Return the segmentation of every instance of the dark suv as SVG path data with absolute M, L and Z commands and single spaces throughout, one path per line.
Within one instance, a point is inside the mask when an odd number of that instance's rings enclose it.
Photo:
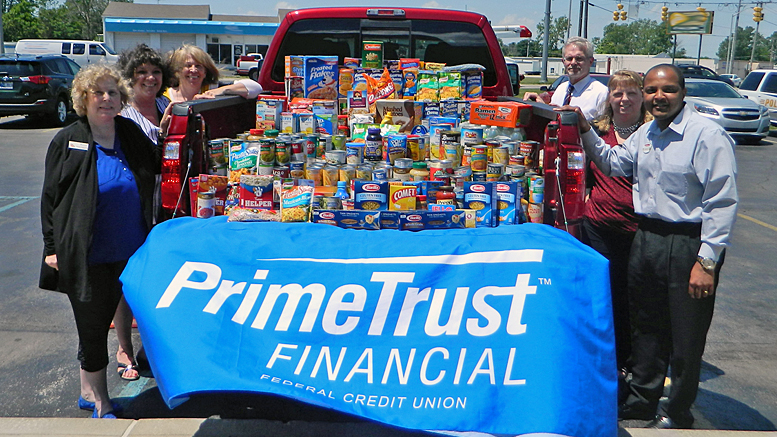
M 71 60 L 61 55 L 25 55 L 12 54 L 8 55 L 0 55 L 0 116 L 15 115 L 35 115 L 40 114 L 49 117 L 56 125 L 64 125 L 68 112 L 72 107 L 70 92 L 74 76 L 79 71 L 80 66 Z
M 721 81 L 727 83 L 732 86 L 734 86 L 733 82 L 729 79 L 718 75 L 711 69 L 703 66 L 697 65 L 676 65 L 682 72 L 685 79 L 690 78 L 709 79 Z

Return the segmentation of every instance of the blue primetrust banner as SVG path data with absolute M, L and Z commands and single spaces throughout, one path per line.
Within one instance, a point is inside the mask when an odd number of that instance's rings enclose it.
M 211 219 L 180 218 L 156 226 L 121 276 L 127 300 L 134 311 L 162 395 L 171 408 L 193 393 L 208 391 L 249 391 L 277 394 L 406 428 L 430 430 L 474 431 L 501 434 L 552 433 L 571 436 L 617 436 L 616 370 L 607 260 L 566 233 L 541 224 L 441 231 L 359 231 L 306 223 L 227 223 L 224 217 Z

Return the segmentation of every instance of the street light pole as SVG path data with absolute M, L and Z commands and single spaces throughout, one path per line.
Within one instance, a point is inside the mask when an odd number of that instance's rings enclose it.
M 549 38 L 550 17 L 551 13 L 551 0 L 546 0 L 546 8 L 544 20 L 544 26 L 542 58 L 543 67 L 541 73 L 541 82 L 547 82 L 548 62 Z
M 740 16 L 742 0 L 739 0 L 736 16 L 733 36 L 732 40 L 731 55 L 731 62 L 728 64 L 727 73 L 732 73 L 733 69 L 733 64 L 736 59 L 736 42 L 738 30 L 738 25 Z

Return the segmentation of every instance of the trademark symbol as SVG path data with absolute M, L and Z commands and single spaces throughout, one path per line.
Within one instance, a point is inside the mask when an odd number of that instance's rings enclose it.
M 543 285 L 551 285 L 551 279 L 549 278 L 538 278 L 540 284 Z

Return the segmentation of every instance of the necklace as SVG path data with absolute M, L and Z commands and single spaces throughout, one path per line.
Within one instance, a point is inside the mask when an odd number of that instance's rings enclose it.
M 642 122 L 640 121 L 630 126 L 626 127 L 621 127 L 613 122 L 613 127 L 622 138 L 627 138 L 633 133 L 641 126 Z

